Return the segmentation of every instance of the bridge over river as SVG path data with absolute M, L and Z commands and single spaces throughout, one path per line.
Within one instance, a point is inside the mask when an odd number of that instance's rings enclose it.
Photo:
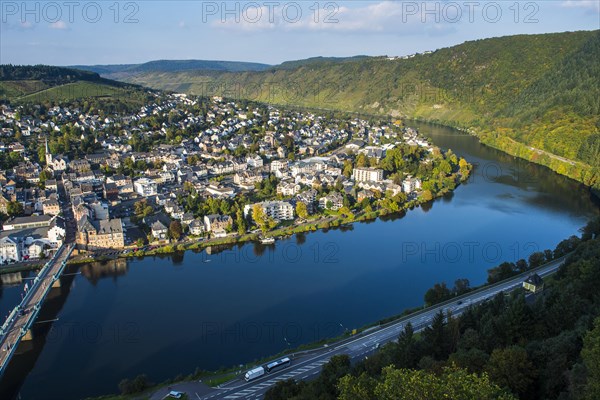
M 39 272 L 37 276 L 33 279 L 20 304 L 13 309 L 0 329 L 0 376 L 2 375 L 19 345 L 22 340 L 32 340 L 31 327 L 35 322 L 44 301 L 52 288 L 60 286 L 59 279 L 65 268 L 69 257 L 74 248 L 74 244 L 65 244 L 60 247 L 49 261 L 44 266 Z

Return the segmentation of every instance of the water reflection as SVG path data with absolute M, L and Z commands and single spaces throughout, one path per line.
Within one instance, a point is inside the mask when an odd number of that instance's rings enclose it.
M 115 280 L 120 276 L 126 275 L 128 268 L 128 263 L 126 259 L 122 258 L 117 258 L 117 259 L 87 264 L 83 265 L 80 270 L 82 275 L 87 278 L 89 282 L 95 286 L 100 279 L 109 277 Z

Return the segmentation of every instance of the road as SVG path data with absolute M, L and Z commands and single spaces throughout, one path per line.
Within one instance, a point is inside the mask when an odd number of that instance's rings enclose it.
M 268 389 L 280 381 L 292 378 L 296 380 L 309 380 L 314 378 L 321 372 L 322 366 L 328 362 L 334 355 L 348 354 L 353 362 L 360 361 L 376 351 L 379 346 L 395 340 L 409 321 L 416 332 L 421 331 L 431 324 L 432 319 L 441 309 L 444 313 L 451 311 L 453 315 L 460 315 L 469 307 L 483 302 L 492 298 L 501 292 L 508 292 L 521 286 L 526 276 L 520 275 L 513 278 L 465 295 L 442 304 L 419 311 L 391 324 L 374 329 L 368 332 L 316 350 L 308 354 L 294 357 L 290 366 L 283 370 L 266 375 L 251 382 L 246 382 L 242 379 L 238 379 L 211 390 L 201 383 L 195 383 L 189 382 L 173 385 L 172 389 L 187 393 L 190 399 L 207 400 L 262 399 Z M 553 273 L 564 263 L 564 257 L 545 265 L 535 270 L 537 274 L 543 277 Z M 163 398 L 166 393 L 166 388 L 154 394 L 153 399 Z

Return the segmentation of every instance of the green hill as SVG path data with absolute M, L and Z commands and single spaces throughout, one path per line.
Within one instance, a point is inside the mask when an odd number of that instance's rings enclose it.
M 24 66 L 0 65 L 0 101 L 16 103 L 52 103 L 67 102 L 79 99 L 91 99 L 109 104 L 114 108 L 139 107 L 148 95 L 147 90 L 134 85 L 102 78 L 96 73 L 59 67 L 39 65 L 35 66 Z
M 405 59 L 389 59 L 385 57 L 362 57 L 338 60 L 314 59 L 286 64 L 258 72 L 189 71 L 172 73 L 149 72 L 138 75 L 129 81 L 151 87 L 205 95 L 215 94 L 310 108 L 341 110 L 425 120 L 461 128 L 479 136 L 482 142 L 523 158 L 542 164 L 591 186 L 600 184 L 600 62 L 600 31 L 586 31 L 535 35 L 520 35 L 474 41 Z
M 97 65 L 89 66 L 79 65 L 70 67 L 78 70 L 94 72 L 99 74 L 106 78 L 123 80 L 132 78 L 140 74 L 149 73 L 168 73 L 198 70 L 229 72 L 254 71 L 262 71 L 271 67 L 270 65 L 257 63 L 245 62 L 203 60 L 157 60 L 139 64 L 105 65 Z

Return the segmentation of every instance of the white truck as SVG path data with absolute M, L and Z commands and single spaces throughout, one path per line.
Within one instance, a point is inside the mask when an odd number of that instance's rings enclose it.
M 262 367 L 257 367 L 246 372 L 245 377 L 246 382 L 253 380 L 262 376 L 265 374 L 265 369 Z

